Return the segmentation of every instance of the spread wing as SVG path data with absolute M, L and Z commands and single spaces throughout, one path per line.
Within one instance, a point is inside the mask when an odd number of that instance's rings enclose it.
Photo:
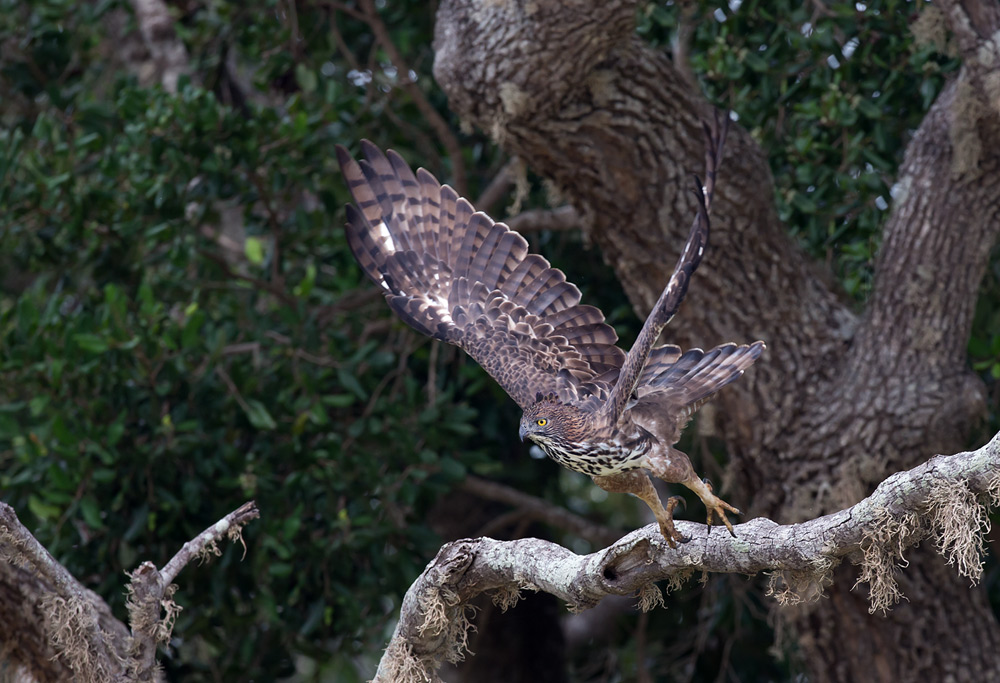
M 728 117 L 721 125 L 717 111 L 714 126 L 704 125 L 706 137 L 706 179 L 704 187 L 699 187 L 696 193 L 699 204 L 699 210 L 692 224 L 688 240 L 678 259 L 671 277 L 644 324 L 619 373 L 617 381 L 599 410 L 615 424 L 629 403 L 651 357 L 653 346 L 665 325 L 673 318 L 685 296 L 691 277 L 701 261 L 708 243 L 710 227 L 709 214 L 715 186 L 718 164 L 721 159 L 728 126 Z
M 696 348 L 683 353 L 675 346 L 665 346 L 656 348 L 651 351 L 648 362 L 639 378 L 629 409 L 642 411 L 648 407 L 656 406 L 656 413 L 676 415 L 682 419 L 688 417 L 713 394 L 726 385 L 740 377 L 755 361 L 766 347 L 761 340 L 749 345 L 724 344 L 706 352 Z
M 535 402 L 539 395 L 553 394 L 566 403 L 584 402 L 604 386 L 592 380 L 621 367 L 625 355 L 615 344 L 617 336 L 598 308 L 580 305 L 580 291 L 542 257 L 528 252 L 528 244 L 522 236 L 474 209 L 471 204 L 422 168 L 414 174 L 399 155 L 390 150 L 386 156 L 368 141 L 361 142 L 365 159 L 357 163 L 343 147 L 337 147 L 338 160 L 357 206 L 348 205 L 346 233 L 351 250 L 368 276 L 381 288 L 391 308 L 409 325 L 428 336 L 459 346 L 475 359 L 524 410 Z

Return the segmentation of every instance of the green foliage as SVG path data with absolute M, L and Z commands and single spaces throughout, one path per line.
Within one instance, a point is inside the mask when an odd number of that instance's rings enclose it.
M 722 8 L 710 3 L 700 3 L 691 58 L 693 68 L 719 106 L 736 111 L 740 121 L 768 153 L 776 187 L 776 204 L 779 216 L 810 253 L 833 266 L 847 292 L 860 302 L 870 294 L 872 268 L 882 223 L 892 203 L 890 188 L 910 133 L 915 130 L 958 61 L 914 40 L 909 28 L 923 3 L 896 0 L 856 3 L 803 3 L 790 0 L 745 0 Z M 664 43 L 676 28 L 677 16 L 652 4 L 640 19 L 640 33 Z

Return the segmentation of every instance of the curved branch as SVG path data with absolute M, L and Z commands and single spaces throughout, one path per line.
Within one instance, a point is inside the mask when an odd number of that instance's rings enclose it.
M 963 66 L 983 97 L 983 104 L 992 109 L 994 115 L 1000 114 L 1000 83 L 997 78 L 997 66 L 1000 62 L 1000 44 L 995 37 L 1000 29 L 1000 5 L 989 0 L 939 0 L 936 4 L 943 12 L 947 23 L 955 38 L 963 60 Z
M 452 183 L 460 196 L 467 196 L 467 177 L 464 158 L 458 140 L 444 119 L 431 104 L 418 85 L 409 76 L 410 69 L 393 41 L 386 25 L 382 22 L 373 0 L 362 0 L 365 20 L 369 25 L 376 39 L 385 51 L 399 75 L 401 86 L 411 98 L 418 109 L 434 130 L 440 141 L 446 149 L 452 165 Z
M 988 264 L 991 248 L 1000 234 L 1000 116 L 986 109 L 985 101 L 965 72 L 943 89 L 908 146 L 893 192 L 894 209 L 885 227 L 875 269 L 875 285 L 867 317 L 858 334 L 853 357 L 883 376 L 903 366 L 908 374 L 918 365 L 929 375 L 950 374 L 964 369 L 967 345 L 978 288 Z M 913 331 L 913 334 L 887 334 L 887 331 Z M 993 77 L 1000 77 L 999 67 Z
M 909 145 L 893 191 L 894 210 L 885 227 L 875 271 L 875 286 L 867 318 L 860 328 L 853 358 L 868 366 L 869 373 L 858 373 L 859 383 L 871 382 L 865 375 L 875 372 L 884 378 L 886 369 L 902 368 L 907 376 L 918 366 L 928 379 L 935 380 L 963 372 L 978 288 L 988 265 L 991 248 L 1000 236 L 1000 46 L 995 39 L 1000 27 L 1000 5 L 994 2 L 943 0 L 926 11 L 939 10 L 955 37 L 964 62 L 961 72 L 939 95 Z M 962 407 L 967 414 L 980 414 L 981 407 Z
M 678 584 L 694 571 L 751 574 L 767 571 L 784 572 L 795 579 L 778 599 L 795 599 L 790 592 L 811 583 L 810 599 L 818 596 L 833 567 L 845 558 L 864 565 L 862 579 L 871 582 L 872 607 L 887 608 L 890 603 L 885 592 L 894 588 L 892 559 L 926 536 L 935 536 L 939 551 L 964 575 L 978 581 L 982 569 L 978 559 L 985 515 L 977 500 L 987 496 L 994 505 L 1000 500 L 1000 432 L 989 443 L 975 451 L 933 458 L 914 469 L 888 477 L 871 495 L 850 508 L 800 524 L 781 525 L 762 517 L 736 526 L 736 538 L 696 523 L 677 521 L 680 530 L 692 540 L 672 551 L 653 524 L 631 533 L 604 550 L 582 556 L 545 540 L 531 539 L 504 542 L 486 538 L 461 540 L 445 545 L 405 595 L 399 620 L 374 681 L 404 680 L 406 675 L 422 675 L 432 681 L 441 662 L 461 659 L 467 625 L 466 606 L 473 597 L 488 591 L 502 606 L 513 606 L 521 589 L 542 590 L 563 599 L 572 611 L 591 608 L 606 596 L 640 594 L 644 607 L 651 607 L 658 599 L 649 584 L 666 579 Z
M 516 184 L 518 175 L 523 175 L 523 167 L 519 159 L 515 157 L 508 160 L 492 179 L 473 204 L 480 211 L 489 214 L 497 202 Z
M 254 501 L 249 501 L 208 528 L 183 546 L 160 571 L 151 561 L 143 562 L 130 576 L 128 609 L 133 638 L 130 650 L 135 662 L 135 669 L 140 672 L 154 671 L 157 643 L 169 641 L 175 618 L 180 609 L 171 599 L 176 587 L 170 584 L 181 570 L 193 559 L 221 554 L 216 545 L 218 541 L 228 538 L 233 541 L 242 540 L 241 530 L 246 523 L 259 517 L 259 511 Z

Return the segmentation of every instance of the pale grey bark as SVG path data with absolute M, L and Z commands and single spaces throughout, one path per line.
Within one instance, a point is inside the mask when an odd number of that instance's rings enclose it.
M 52 681 L 154 681 L 162 678 L 155 656 L 157 645 L 168 640 L 178 608 L 171 598 L 175 588 L 171 582 L 190 561 L 219 553 L 216 544 L 223 539 L 241 540 L 240 531 L 245 524 L 260 515 L 252 500 L 220 520 L 190 541 L 159 571 L 151 562 L 145 562 L 133 573 L 128 587 L 130 628 L 118 621 L 102 598 L 79 583 L 34 537 L 20 522 L 11 506 L 0 501 L 0 642 L 3 646 L 0 656 L 5 666 L 17 669 L 22 676 L 41 683 Z
M 982 576 L 983 534 L 990 529 L 984 504 L 1000 503 L 1000 432 L 989 443 L 975 451 L 936 457 L 909 471 L 894 474 L 879 485 L 872 495 L 844 510 L 801 523 L 781 525 L 762 517 L 737 525 L 735 539 L 722 529 L 678 520 L 678 528 L 692 540 L 671 550 L 654 523 L 631 533 L 601 551 L 582 556 L 540 538 L 501 542 L 486 537 L 447 543 L 407 592 L 399 621 L 374 680 L 380 681 L 435 679 L 438 665 L 462 657 L 467 626 L 467 603 L 484 591 L 511 607 L 522 590 L 541 590 L 555 595 L 575 611 L 591 608 L 608 595 L 639 595 L 647 608 L 661 600 L 652 582 L 666 580 L 674 587 L 696 572 L 755 573 L 772 572 L 773 593 L 781 603 L 796 603 L 818 598 L 836 566 L 845 559 L 862 566 L 861 579 L 870 584 L 870 611 L 889 609 L 901 596 L 896 576 L 907 571 L 898 567 L 910 547 L 929 538 L 956 574 L 975 583 Z
M 151 76 L 160 82 L 166 91 L 173 94 L 177 92 L 178 81 L 182 75 L 191 73 L 186 48 L 177 35 L 174 26 L 174 20 L 166 3 L 161 0 L 131 0 L 131 5 L 145 45 L 150 54 L 155 72 Z

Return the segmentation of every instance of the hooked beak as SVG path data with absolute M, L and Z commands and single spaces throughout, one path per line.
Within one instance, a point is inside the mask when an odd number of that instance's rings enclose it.
M 523 443 L 525 440 L 527 436 L 527 431 L 524 425 L 521 425 L 519 429 L 519 433 L 520 439 Z

